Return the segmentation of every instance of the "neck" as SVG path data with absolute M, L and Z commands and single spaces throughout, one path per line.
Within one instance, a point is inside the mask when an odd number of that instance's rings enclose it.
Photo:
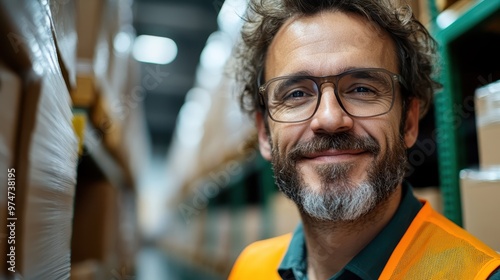
M 338 272 L 366 246 L 385 226 L 394 215 L 399 205 L 401 198 L 401 186 L 398 186 L 393 194 L 385 201 L 379 204 L 374 210 L 354 221 L 343 221 L 337 222 L 319 221 L 301 212 L 304 229 L 307 251 L 308 273 L 308 279 L 327 279 Z

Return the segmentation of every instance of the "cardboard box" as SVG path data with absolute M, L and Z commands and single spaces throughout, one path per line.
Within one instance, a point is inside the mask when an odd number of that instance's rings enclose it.
M 71 280 L 88 280 L 105 279 L 105 276 L 103 264 L 95 260 L 88 260 L 78 263 L 72 264 L 71 271 Z
M 111 276 L 112 270 L 119 270 L 118 257 L 118 245 L 121 239 L 119 229 L 119 211 L 118 207 L 119 195 L 119 190 L 105 179 L 93 180 L 89 177 L 95 172 L 86 175 L 79 173 L 80 178 L 82 176 L 87 176 L 78 182 L 76 191 L 74 212 L 73 229 L 73 236 L 71 244 L 72 257 L 71 262 L 75 264 L 91 260 L 95 260 L 102 264 L 107 276 Z
M 97 92 L 95 88 L 95 84 L 93 76 L 91 74 L 85 75 L 87 74 L 80 73 L 76 79 L 76 86 L 71 92 L 71 97 L 74 107 L 81 108 L 91 108 L 96 101 L 97 97 Z
M 461 0 L 460 3 L 456 4 L 455 3 L 459 1 L 457 0 L 435 0 L 438 11 L 440 12 L 444 11 L 444 10 L 454 6 L 464 5 L 465 2 L 471 2 L 473 1 L 467 0 Z
M 73 211 L 73 198 L 76 179 L 77 149 L 77 141 L 72 128 L 71 120 L 72 116 L 68 90 L 59 67 L 57 54 L 46 2 L 23 0 L 17 1 L 0 1 L 0 45 L 2 49 L 1 59 L 18 74 L 22 82 L 22 94 L 19 107 L 19 119 L 17 123 L 15 164 L 16 174 L 15 217 L 16 255 L 15 269 L 19 278 L 30 279 L 60 279 L 69 277 L 70 257 L 71 224 Z M 5 274 L 7 270 L 1 270 L 0 278 L 14 276 Z
M 78 0 L 76 3 L 76 27 L 78 39 L 77 50 L 77 64 L 86 63 L 91 66 L 91 72 L 95 80 L 95 85 L 99 90 L 102 95 L 114 94 L 109 92 L 109 85 L 110 73 L 113 62 L 113 41 L 120 27 L 119 17 L 120 9 L 120 4 L 126 6 L 119 1 L 85 0 Z M 118 70 L 126 72 L 124 68 Z M 79 69 L 77 69 L 77 76 L 79 76 Z
M 19 252 L 20 270 L 25 278 L 32 279 L 51 279 L 69 277 L 70 259 L 71 226 L 73 215 L 73 203 L 76 179 L 77 153 L 78 143 L 72 127 L 69 94 L 63 80 L 62 76 L 53 77 L 49 75 L 45 77 L 28 84 L 25 95 L 23 99 L 21 132 L 19 141 L 20 149 L 18 161 L 18 172 L 22 174 L 18 181 L 18 192 L 19 218 L 19 235 Z
M 464 228 L 495 250 L 500 252 L 500 224 L 497 218 L 500 213 L 500 205 L 499 201 L 500 195 L 500 169 L 478 170 L 466 169 L 461 171 L 460 176 L 461 183 L 460 186 L 461 190 L 462 208 Z
M 78 0 L 76 3 L 76 28 L 78 36 L 77 57 L 90 60 L 94 59 L 97 43 L 99 31 L 102 23 L 102 17 L 104 6 L 106 1 L 96 0 Z
M 69 90 L 73 89 L 76 85 L 76 56 L 78 36 L 76 30 L 76 22 L 75 17 L 76 11 L 75 2 L 71 1 L 49 0 L 48 2 L 50 17 L 55 39 L 56 46 L 59 62 L 64 79 Z
M 479 153 L 480 167 L 482 168 L 486 168 L 500 165 L 500 147 L 499 143 L 500 135 L 500 121 L 488 124 L 479 126 L 477 132 Z
M 418 199 L 422 199 L 427 201 L 431 205 L 433 209 L 442 214 L 443 212 L 443 207 L 442 196 L 440 191 L 438 187 L 426 187 L 424 188 L 414 188 L 413 190 L 414 194 Z
M 73 235 L 71 247 L 72 253 L 72 265 L 78 266 L 93 260 L 100 264 L 103 278 L 91 278 L 94 279 L 109 279 L 122 275 L 134 275 L 135 256 L 138 249 L 138 231 L 136 203 L 136 195 L 133 189 L 125 188 L 121 185 L 109 180 L 94 157 L 90 155 L 86 155 L 81 158 L 78 170 L 78 181 L 76 189 L 73 226 Z
M 16 147 L 16 141 L 19 109 L 21 94 L 21 81 L 18 75 L 4 65 L 0 59 L 0 120 L 2 120 L 0 123 L 0 170 L 6 170 L 11 167 L 14 163 Z M 7 174 L 4 172 L 0 174 L 1 181 L 0 182 L 1 189 L 0 201 L 3 201 L 6 188 L 4 189 L 7 183 Z M 5 213 L 2 212 L 0 215 Z
M 475 103 L 477 132 L 479 153 L 480 168 L 486 168 L 497 165 L 500 165 L 500 149 L 498 141 L 500 138 L 500 81 L 498 81 L 477 89 L 475 95 Z
M 7 218 L 8 197 L 15 195 L 15 189 L 9 188 L 8 179 L 9 174 L 8 170 L 13 167 L 15 163 L 17 130 L 18 124 L 19 103 L 21 96 L 21 81 L 18 75 L 17 75 L 9 69 L 0 61 L 0 121 L 0 155 L 0 189 L 0 221 L 4 222 Z M 3 237 L 0 243 L 0 267 L 1 271 L 6 271 L 6 261 L 7 243 Z M 10 233 L 5 225 L 0 228 L 0 236 L 8 237 Z M 14 184 L 16 180 L 11 180 Z M 11 173 L 15 176 L 18 174 Z M 11 194 L 7 193 L 12 190 Z

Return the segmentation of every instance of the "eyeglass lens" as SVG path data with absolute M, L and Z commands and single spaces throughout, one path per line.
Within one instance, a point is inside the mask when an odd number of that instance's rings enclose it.
M 386 113 L 391 109 L 393 100 L 393 79 L 392 75 L 383 71 L 359 71 L 333 77 L 338 79 L 337 80 L 329 78 L 298 77 L 285 77 L 276 79 L 269 83 L 266 88 L 267 96 L 267 106 L 272 118 L 278 121 L 298 121 L 305 120 L 313 116 L 319 105 L 320 93 L 320 87 L 326 83 L 333 83 L 338 97 L 343 108 L 348 114 L 358 117 L 366 117 L 378 115 Z

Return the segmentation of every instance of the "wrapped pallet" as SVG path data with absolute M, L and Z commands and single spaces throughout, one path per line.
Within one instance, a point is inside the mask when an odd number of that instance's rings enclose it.
M 9 231 L 14 232 L 16 245 L 1 254 L 13 253 L 15 256 L 6 269 L 0 272 L 0 278 L 13 276 L 28 279 L 69 279 L 71 251 L 70 246 L 73 211 L 73 202 L 76 180 L 77 142 L 71 123 L 72 114 L 68 89 L 60 69 L 50 18 L 48 11 L 48 2 L 26 1 L 2 1 L 0 11 L 0 45 L 2 49 L 2 59 L 20 78 L 22 82 L 17 139 L 13 166 L 16 176 L 15 194 L 13 211 L 7 214 L 16 219 L 9 222 Z
M 76 55 L 78 38 L 77 38 L 75 17 L 76 11 L 74 1 L 70 1 L 50 0 L 47 9 L 50 16 L 52 28 L 54 33 L 57 53 L 62 74 L 69 90 L 73 89 L 76 85 Z

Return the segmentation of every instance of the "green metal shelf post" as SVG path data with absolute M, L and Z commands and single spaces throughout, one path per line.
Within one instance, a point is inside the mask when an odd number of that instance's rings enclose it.
M 458 90 L 454 88 L 453 77 L 457 74 L 453 72 L 453 62 L 449 56 L 446 46 L 441 46 L 440 50 L 443 63 L 442 65 L 443 69 L 439 78 L 443 86 L 443 91 L 439 92 L 435 97 L 436 127 L 437 134 L 436 139 L 438 147 L 438 158 L 440 174 L 440 189 L 442 194 L 444 215 L 460 226 L 462 222 L 461 209 L 461 202 L 459 186 L 459 171 L 464 162 L 464 157 L 460 152 L 462 145 L 462 141 L 458 137 L 454 121 L 455 112 L 452 110 L 460 97 Z

